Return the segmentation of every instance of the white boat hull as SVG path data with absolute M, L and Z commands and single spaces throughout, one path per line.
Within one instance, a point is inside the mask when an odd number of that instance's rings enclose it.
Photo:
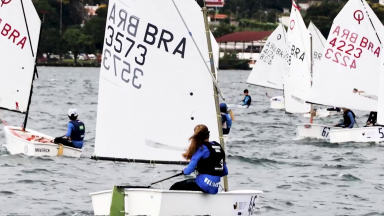
M 384 127 L 364 127 L 360 128 L 354 128 L 350 129 L 348 128 L 332 129 L 332 130 L 329 135 L 330 137 L 330 142 L 333 143 L 354 142 L 380 142 L 384 141 Z
M 27 128 L 25 133 L 23 132 L 21 127 L 5 126 L 4 129 L 5 134 L 6 142 L 5 146 L 11 155 L 18 154 L 24 154 L 30 156 L 57 156 L 62 154 L 59 154 L 59 145 L 49 142 L 50 140 L 54 139 L 54 138 Z M 78 158 L 82 155 L 82 150 L 65 146 L 63 148 L 62 155 L 70 157 L 74 157 Z M 40 141 L 38 141 L 33 139 L 29 141 L 30 140 L 26 140 L 32 136 L 44 138 Z
M 285 100 L 283 96 L 278 96 L 270 98 L 270 104 L 271 102 L 270 107 L 272 109 L 285 109 Z
M 306 124 L 300 124 L 296 125 L 297 135 L 298 138 L 314 138 L 318 139 L 329 140 L 329 134 L 331 130 L 332 127 L 324 125 L 314 124 L 308 123 Z
M 257 204 L 259 200 L 259 196 L 264 192 L 255 190 L 242 190 L 227 192 L 221 192 L 216 195 L 205 194 L 201 192 L 185 191 L 176 191 L 152 189 L 137 189 L 132 188 L 124 190 L 125 215 L 148 215 L 152 216 L 177 215 L 199 215 L 222 216 L 252 215 L 257 209 Z M 107 191 L 103 191 L 90 194 L 95 215 L 109 215 L 112 198 L 112 190 Z

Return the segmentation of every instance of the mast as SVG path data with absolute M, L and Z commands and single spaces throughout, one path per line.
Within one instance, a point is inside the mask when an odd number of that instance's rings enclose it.
M 210 33 L 207 16 L 207 12 L 206 1 L 204 0 L 204 4 L 202 9 L 204 18 L 206 34 L 208 46 L 209 58 L 210 58 L 211 72 L 216 80 L 216 76 L 214 62 L 210 37 Z M 223 135 L 222 123 L 221 122 L 221 113 L 219 108 L 219 104 L 218 91 L 216 85 L 213 85 L 215 102 L 217 118 L 217 122 L 219 130 L 219 140 L 220 144 L 225 151 L 225 149 Z M 224 187 L 225 191 L 228 191 L 228 180 L 227 176 L 224 176 Z
M 310 35 L 310 46 L 311 50 L 310 55 L 311 55 L 310 60 L 311 61 L 310 64 L 311 82 L 311 86 L 312 86 L 313 76 L 313 44 L 312 40 L 313 38 L 311 33 Z M 310 122 L 312 125 L 313 121 L 314 113 L 315 113 L 313 108 L 313 104 L 311 104 L 310 117 Z
M 23 2 L 23 0 L 21 0 L 21 3 L 24 17 L 28 35 L 29 40 L 31 48 L 32 56 L 36 57 L 35 58 L 35 63 L 34 72 L 32 78 L 30 92 L 27 108 L 25 118 L 23 123 L 22 130 L 25 131 L 29 114 L 29 109 L 30 107 L 33 90 L 33 82 L 37 73 L 37 66 L 36 68 L 37 62 L 37 55 L 39 47 L 41 36 L 42 27 L 40 26 L 39 40 L 38 44 L 37 51 L 36 55 L 34 54 L 31 40 L 29 31 L 28 24 L 26 18 Z M 43 16 L 43 22 L 44 20 L 44 14 Z

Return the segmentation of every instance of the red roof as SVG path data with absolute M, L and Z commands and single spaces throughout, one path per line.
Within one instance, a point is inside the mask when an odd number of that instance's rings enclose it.
M 214 16 L 210 16 L 214 19 L 224 19 L 228 18 L 228 15 L 222 14 L 215 14 Z
M 237 32 L 225 35 L 221 37 L 216 39 L 218 43 L 223 42 L 221 43 L 230 42 L 246 42 L 259 41 L 264 39 L 272 34 L 272 31 L 262 31 L 258 32 L 254 31 L 244 31 L 242 32 Z

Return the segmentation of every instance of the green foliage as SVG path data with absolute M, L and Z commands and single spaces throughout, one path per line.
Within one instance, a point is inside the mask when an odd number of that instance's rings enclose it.
M 91 36 L 83 34 L 81 30 L 80 29 L 72 28 L 68 28 L 65 33 L 64 32 L 63 38 L 67 45 L 67 48 L 71 50 L 73 52 L 75 59 L 75 63 L 77 63 L 77 56 L 80 52 L 84 52 L 91 53 L 94 51 L 93 41 Z
M 237 69 L 246 70 L 250 69 L 249 67 L 248 60 L 242 60 L 237 57 L 237 53 L 235 52 L 227 52 L 229 53 L 225 53 L 223 57 L 221 58 L 220 59 L 219 69 Z
M 308 9 L 304 19 L 307 24 L 311 21 L 316 25 L 323 35 L 327 38 L 334 19 L 347 2 L 345 1 L 332 1 L 328 0 L 330 1 L 326 1 L 319 5 L 313 5 Z M 368 2 L 372 9 L 382 22 L 384 21 L 384 6 L 377 3 L 372 3 Z
M 215 38 L 218 38 L 224 35 L 229 34 L 235 32 L 236 28 L 237 27 L 227 24 L 222 23 L 217 27 L 216 28 L 213 32 L 212 32 Z
M 240 30 L 244 30 L 249 29 L 257 31 L 271 31 L 275 30 L 278 25 L 279 24 L 273 23 L 261 23 L 253 20 L 243 19 L 239 21 L 239 26 Z

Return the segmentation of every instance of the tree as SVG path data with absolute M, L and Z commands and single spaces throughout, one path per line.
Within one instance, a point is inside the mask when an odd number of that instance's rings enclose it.
M 63 38 L 67 45 L 67 48 L 72 50 L 71 51 L 73 52 L 75 60 L 75 63 L 77 63 L 77 58 L 78 54 L 82 51 L 90 53 L 94 51 L 94 43 L 91 36 L 83 34 L 80 29 L 72 28 L 68 28 L 65 32 L 63 36 Z
M 97 16 L 93 17 L 87 22 L 86 22 L 84 27 L 83 29 L 83 33 L 87 35 L 90 35 L 93 39 L 95 47 L 98 51 L 103 49 L 106 20 L 108 9 L 108 7 L 104 5 L 105 6 L 101 5 L 97 11 L 96 10 Z
M 230 25 L 221 23 L 216 29 L 212 32 L 215 38 L 218 38 L 224 35 L 229 34 L 235 32 L 236 28 L 235 26 Z

